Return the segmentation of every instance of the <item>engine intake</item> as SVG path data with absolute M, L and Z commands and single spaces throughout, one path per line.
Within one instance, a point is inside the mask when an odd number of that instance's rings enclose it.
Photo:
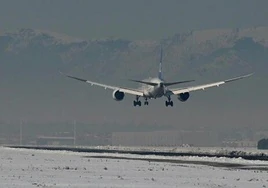
M 122 101 L 123 100 L 125 95 L 124 92 L 118 91 L 120 90 L 115 90 L 113 93 L 113 99 L 117 101 Z
M 182 93 L 178 95 L 178 99 L 182 102 L 184 102 L 188 100 L 190 96 L 189 92 L 185 92 L 187 93 Z

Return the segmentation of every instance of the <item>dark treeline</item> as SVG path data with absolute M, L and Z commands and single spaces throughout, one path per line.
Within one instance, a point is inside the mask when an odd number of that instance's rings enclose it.
M 258 149 L 268 149 L 268 139 L 262 139 L 258 141 Z

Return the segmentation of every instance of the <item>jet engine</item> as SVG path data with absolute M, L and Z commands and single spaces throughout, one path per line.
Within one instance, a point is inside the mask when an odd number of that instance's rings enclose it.
M 187 93 L 182 93 L 178 95 L 178 99 L 182 102 L 183 102 L 187 101 L 190 96 L 189 92 L 185 92 Z
M 122 101 L 124 99 L 125 93 L 118 90 L 115 90 L 113 93 L 113 99 L 117 101 Z

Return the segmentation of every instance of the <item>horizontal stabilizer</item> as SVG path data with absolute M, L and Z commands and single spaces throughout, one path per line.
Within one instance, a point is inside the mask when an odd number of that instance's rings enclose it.
M 184 81 L 172 82 L 165 82 L 164 84 L 165 86 L 169 86 L 179 84 L 191 82 L 196 81 L 194 80 L 186 80 L 188 81 Z
M 135 80 L 130 79 L 130 81 L 131 81 L 144 84 L 152 86 L 156 86 L 159 84 L 145 81 Z
M 163 85 L 165 86 L 169 86 L 179 84 L 190 82 L 196 81 L 194 80 L 188 80 L 186 81 L 172 82 L 164 82 Z M 146 81 L 134 80 L 131 79 L 130 81 L 131 81 L 144 84 L 152 86 L 156 86 L 159 84 L 157 83 L 150 82 Z

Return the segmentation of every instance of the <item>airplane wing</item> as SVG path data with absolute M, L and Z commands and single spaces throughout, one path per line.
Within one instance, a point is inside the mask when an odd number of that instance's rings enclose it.
M 125 93 L 139 96 L 143 96 L 143 92 L 141 90 L 128 88 L 113 86 L 99 83 L 91 81 L 76 77 L 64 74 L 65 73 L 59 72 L 63 75 L 70 78 L 80 81 L 85 82 L 89 84 L 91 84 L 91 86 L 95 86 L 94 85 L 101 87 L 105 89 L 118 90 Z
M 192 86 L 184 88 L 172 89 L 169 90 L 170 93 L 168 94 L 172 95 L 176 95 L 188 92 L 199 90 L 204 90 L 208 88 L 215 87 L 217 86 L 218 87 L 223 84 L 224 84 L 238 80 L 251 76 L 253 73 L 250 74 L 241 76 L 226 80 L 213 83 L 201 85 L 196 86 Z

